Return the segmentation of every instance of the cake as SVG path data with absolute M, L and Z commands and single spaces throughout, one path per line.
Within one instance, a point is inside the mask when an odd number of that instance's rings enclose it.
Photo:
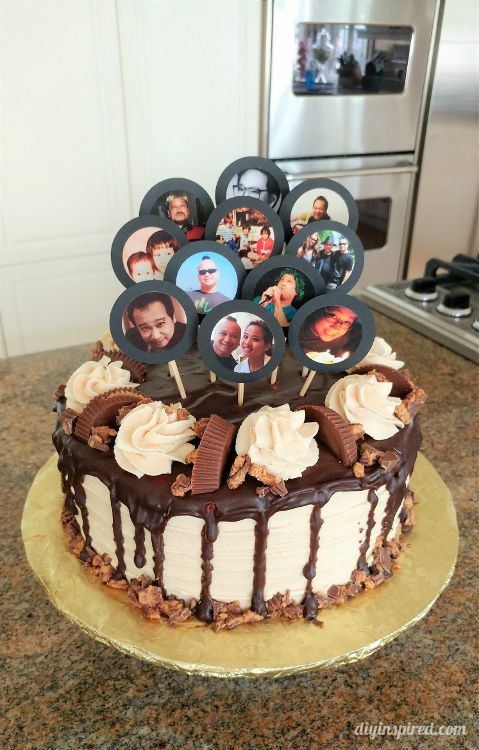
M 377 339 L 369 355 L 348 374 L 318 374 L 304 399 L 297 396 L 302 383 L 300 366 L 287 351 L 274 384 L 267 380 L 248 383 L 244 405 L 237 405 L 234 386 L 219 380 L 211 383 L 208 371 L 194 348 L 180 360 L 187 398 L 179 402 L 176 384 L 164 366 L 145 366 L 97 342 L 91 361 L 83 364 L 57 392 L 57 424 L 53 437 L 65 500 L 62 520 L 69 546 L 96 579 L 110 587 L 123 589 L 133 605 L 148 619 L 164 619 L 175 625 L 194 620 L 210 624 L 217 630 L 271 618 L 304 619 L 319 624 L 322 608 L 342 603 L 390 578 L 413 521 L 413 497 L 408 485 L 422 438 L 417 413 L 426 398 L 384 341 Z

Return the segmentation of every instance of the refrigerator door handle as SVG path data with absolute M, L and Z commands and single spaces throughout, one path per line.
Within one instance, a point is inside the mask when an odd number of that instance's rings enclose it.
M 405 173 L 414 174 L 418 172 L 418 167 L 414 165 L 379 168 L 330 171 L 302 172 L 296 173 L 286 172 L 285 174 L 288 181 L 303 181 L 309 179 L 321 177 L 335 179 L 335 178 L 350 177 L 375 176 L 398 174 Z

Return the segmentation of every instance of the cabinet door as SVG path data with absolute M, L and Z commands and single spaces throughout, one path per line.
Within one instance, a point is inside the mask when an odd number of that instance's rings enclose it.
M 0 192 L 1 207 L 0 230 L 2 250 L 0 261 L 2 281 L 1 310 L 7 353 L 15 354 L 92 340 L 107 327 L 109 310 L 105 302 L 115 287 L 113 272 L 106 274 L 103 259 L 108 263 L 111 241 L 118 228 L 131 217 L 119 50 L 116 28 L 116 7 L 114 2 L 80 2 L 65 0 L 61 2 L 0 2 L 0 44 L 2 60 L 0 79 L 2 94 Z M 95 284 L 88 283 L 99 260 Z M 80 322 L 72 327 L 73 315 Z M 68 291 L 62 286 L 68 277 Z
M 136 2 L 124 0 L 118 6 L 118 11 L 132 188 L 137 213 L 143 195 L 151 186 L 162 179 L 178 176 L 198 181 L 214 199 L 214 190 L 218 176 L 228 163 L 239 157 L 258 154 L 259 138 L 261 59 L 261 0 L 162 0 L 158 2 Z

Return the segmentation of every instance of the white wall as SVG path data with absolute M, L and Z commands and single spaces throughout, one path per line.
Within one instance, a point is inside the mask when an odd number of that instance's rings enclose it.
M 227 163 L 240 156 L 258 153 L 260 66 L 261 0 L 160 0 L 142 3 L 135 0 L 60 0 L 4 0 L 0 4 L 1 165 L 0 170 L 0 310 L 1 316 L 0 357 L 94 341 L 107 327 L 111 306 L 122 289 L 110 268 L 110 244 L 120 226 L 137 214 L 141 198 L 156 181 L 175 176 L 187 177 L 201 183 L 213 197 L 217 177 Z

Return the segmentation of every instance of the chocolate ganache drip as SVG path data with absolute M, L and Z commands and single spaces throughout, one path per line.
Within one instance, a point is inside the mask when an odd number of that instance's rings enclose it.
M 256 492 L 257 482 L 249 475 L 241 486 L 231 491 L 224 482 L 211 496 L 212 502 L 206 506 L 204 495 L 177 497 L 171 495 L 171 482 L 179 472 L 191 476 L 191 467 L 174 463 L 172 475 L 138 478 L 118 467 L 112 452 L 97 452 L 73 436 L 65 434 L 58 420 L 53 440 L 59 455 L 59 468 L 68 509 L 80 511 L 87 544 L 91 542 L 83 481 L 86 474 L 96 477 L 109 488 L 119 575 L 125 572 L 124 543 L 120 510 L 121 504 L 125 505 L 135 529 L 135 563 L 141 570 L 146 561 L 144 538 L 145 528 L 151 533 L 156 581 L 163 590 L 164 532 L 170 519 L 179 515 L 190 515 L 203 520 L 201 594 L 196 613 L 203 621 L 212 621 L 213 609 L 210 592 L 214 555 L 214 543 L 218 534 L 218 519 L 229 522 L 252 518 L 255 522 L 252 610 L 265 614 L 266 555 L 269 519 L 274 513 L 312 505 L 310 525 L 310 552 L 304 567 L 305 589 L 304 605 L 306 617 L 315 617 L 314 587 L 321 521 L 321 510 L 335 492 L 368 489 L 371 506 L 368 518 L 369 536 L 372 532 L 376 490 L 385 483 L 390 494 L 382 527 L 384 543 L 405 495 L 405 480 L 411 474 L 421 441 L 419 422 L 416 418 L 391 438 L 381 441 L 367 440 L 381 451 L 396 451 L 400 461 L 389 471 L 376 464 L 366 468 L 364 477 L 358 480 L 321 442 L 318 463 L 306 469 L 300 478 L 287 480 L 288 495 L 280 499 L 271 494 L 260 498 Z M 297 395 L 300 385 L 300 367 L 288 353 L 280 366 L 278 379 L 274 387 L 267 380 L 248 384 L 246 404 L 241 408 L 236 404 L 235 386 L 219 381 L 211 385 L 207 373 L 194 351 L 182 358 L 181 370 L 187 393 L 183 405 L 198 419 L 217 413 L 226 415 L 229 421 L 239 425 L 248 414 L 266 404 L 273 406 L 289 403 L 293 410 L 304 402 Z M 179 401 L 175 383 L 166 373 L 166 368 L 149 368 L 147 380 L 139 389 L 152 398 L 167 404 Z M 323 404 L 325 394 L 336 377 L 315 378 L 308 392 L 308 402 Z M 358 565 L 364 569 L 368 530 L 360 552 Z M 62 397 L 56 405 L 60 413 L 66 406 Z

